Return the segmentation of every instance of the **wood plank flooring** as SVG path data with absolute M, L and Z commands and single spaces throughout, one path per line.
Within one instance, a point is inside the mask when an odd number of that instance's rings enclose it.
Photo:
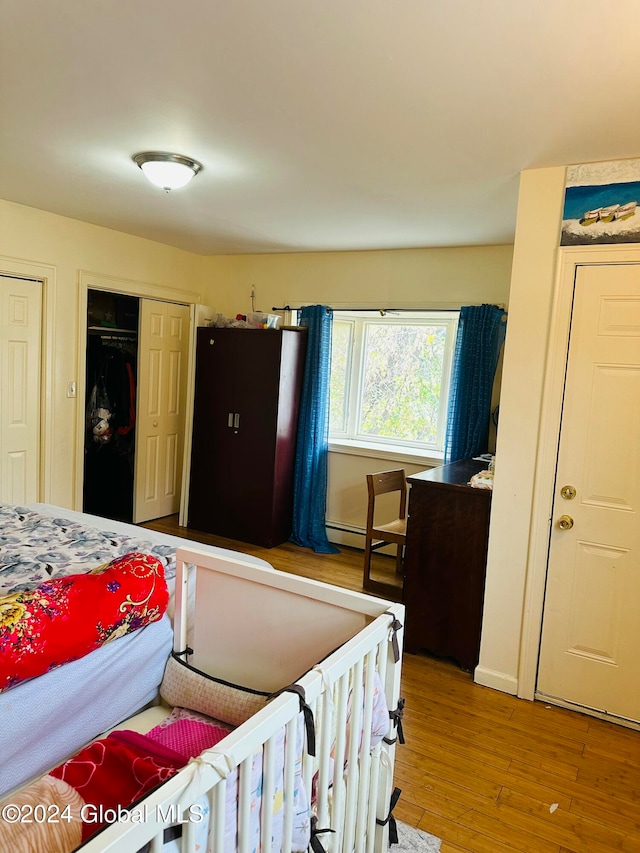
M 441 853 L 640 853 L 640 733 L 580 714 L 540 703 L 521 700 L 476 684 L 454 664 L 424 655 L 403 655 L 403 695 L 406 699 L 404 728 L 407 743 L 397 748 L 395 780 L 403 792 L 395 811 L 396 817 L 443 839 Z M 361 591 L 363 552 L 343 547 L 339 555 L 319 555 L 288 543 L 270 550 L 180 528 L 174 516 L 145 524 L 151 528 L 262 557 L 278 569 Z M 377 569 L 390 580 L 394 570 L 393 559 L 375 554 Z

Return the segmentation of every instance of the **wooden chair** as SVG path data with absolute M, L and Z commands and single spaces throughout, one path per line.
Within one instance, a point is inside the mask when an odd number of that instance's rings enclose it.
M 396 574 L 403 575 L 403 554 L 406 541 L 406 509 L 407 487 L 404 469 L 400 469 L 366 475 L 368 491 L 368 506 L 365 541 L 363 589 L 377 594 L 399 596 L 399 586 L 374 580 L 371 577 L 371 557 L 373 551 L 389 543 L 397 545 L 396 564 Z M 392 492 L 399 492 L 399 502 L 398 517 L 393 521 L 381 524 L 374 524 L 376 496 Z

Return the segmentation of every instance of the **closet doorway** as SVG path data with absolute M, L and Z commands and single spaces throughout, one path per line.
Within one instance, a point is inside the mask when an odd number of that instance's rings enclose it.
M 179 512 L 184 439 L 190 308 L 185 305 L 103 290 L 87 289 L 87 327 L 83 497 L 83 511 L 101 516 L 136 523 Z

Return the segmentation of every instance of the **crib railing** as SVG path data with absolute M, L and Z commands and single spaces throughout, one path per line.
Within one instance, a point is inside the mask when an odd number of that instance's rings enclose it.
M 84 853 L 133 853 L 145 847 L 152 853 L 195 853 L 197 833 L 206 819 L 208 850 L 217 853 L 252 853 L 257 836 L 262 853 L 292 853 L 296 744 L 301 708 L 299 695 L 285 691 L 265 707 L 132 808 L 129 814 L 110 824 L 82 848 Z M 382 603 L 386 610 L 298 681 L 315 720 L 316 756 L 303 752 L 302 773 L 305 789 L 313 801 L 312 810 L 322 846 L 331 853 L 381 853 L 387 847 L 389 803 L 393 786 L 395 731 L 390 719 L 387 740 L 371 749 L 371 725 L 374 691 L 374 675 L 377 670 L 390 709 L 395 709 L 399 701 L 401 663 L 393 656 L 402 650 L 402 629 L 397 626 L 405 618 L 403 605 Z M 262 786 L 258 830 L 251 798 L 251 764 L 256 751 L 262 751 Z M 165 844 L 164 829 L 181 822 L 182 837 Z M 274 828 L 274 799 L 277 795 L 283 797 L 277 833 Z M 237 805 L 230 815 L 228 786 L 237 791 Z M 371 598 L 349 593 L 351 605 L 360 597 L 370 609 Z M 284 759 L 278 754 L 284 735 Z M 281 793 L 277 794 L 279 778 Z

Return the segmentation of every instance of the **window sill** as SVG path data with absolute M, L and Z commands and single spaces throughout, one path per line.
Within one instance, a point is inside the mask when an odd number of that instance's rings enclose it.
M 329 439 L 329 452 L 389 460 L 428 467 L 436 467 L 444 464 L 444 453 L 436 451 L 423 452 L 404 447 L 399 447 L 391 445 L 342 439 Z

